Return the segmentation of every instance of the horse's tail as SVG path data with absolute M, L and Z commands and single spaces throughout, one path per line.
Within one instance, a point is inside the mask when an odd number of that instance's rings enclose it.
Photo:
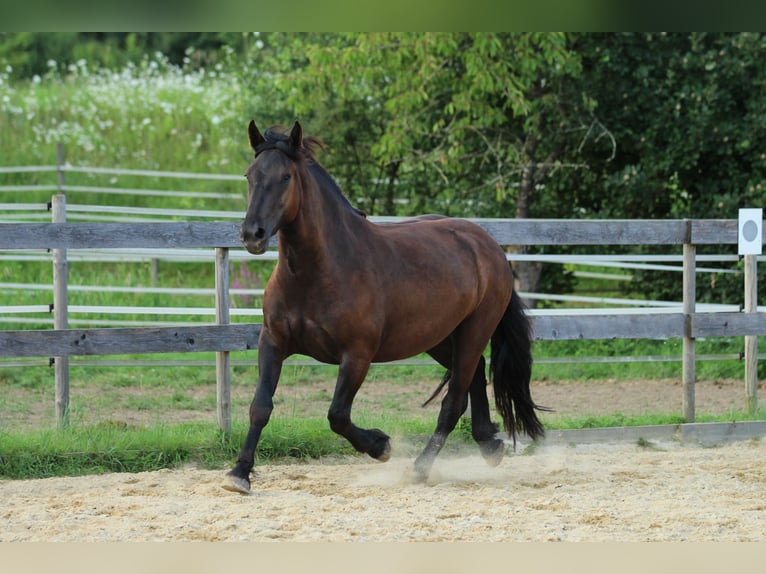
M 515 445 L 517 431 L 525 432 L 533 440 L 543 437 L 545 431 L 535 412 L 536 409 L 546 411 L 550 409 L 536 405 L 531 398 L 530 385 L 532 366 L 531 341 L 532 337 L 530 321 L 525 311 L 525 306 L 514 290 L 508 306 L 499 324 L 491 338 L 490 371 L 494 389 L 496 407 L 503 419 L 505 428 Z

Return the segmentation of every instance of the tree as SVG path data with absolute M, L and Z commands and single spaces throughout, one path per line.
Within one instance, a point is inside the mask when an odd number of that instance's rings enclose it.
M 541 214 L 534 208 L 545 180 L 558 170 L 581 167 L 570 158 L 583 137 L 592 132 L 590 113 L 593 103 L 578 90 L 579 58 L 569 48 L 565 34 L 463 34 L 379 33 L 360 34 L 269 37 L 280 42 L 282 63 L 289 52 L 291 66 L 269 77 L 270 84 L 282 91 L 285 108 L 326 130 L 333 150 L 329 159 L 347 192 L 371 212 L 385 214 L 433 211 L 459 216 L 528 217 Z M 515 266 L 521 290 L 534 290 L 540 277 L 540 265 L 520 264 Z M 540 203 L 561 208 L 555 200 Z
M 44 76 L 52 66 L 63 72 L 79 60 L 85 60 L 91 69 L 102 67 L 113 69 L 121 68 L 130 62 L 135 63 L 157 52 L 161 53 L 173 64 L 179 66 L 202 67 L 217 63 L 222 59 L 221 49 L 225 46 L 237 52 L 241 52 L 246 42 L 243 34 L 208 32 L 170 32 L 164 33 L 142 32 L 1 32 L 0 37 L 0 64 L 12 66 L 16 78 L 30 78 L 35 75 Z
M 582 154 L 590 169 L 576 175 L 564 174 L 550 184 L 557 186 L 557 193 L 590 217 L 662 218 L 735 218 L 738 207 L 763 205 L 766 193 L 766 63 L 762 56 L 766 41 L 763 34 L 737 33 L 629 34 L 584 34 L 573 37 L 573 48 L 582 57 L 582 82 L 598 105 L 593 113 L 608 127 L 615 142 L 614 155 L 605 161 L 611 146 L 589 146 Z M 708 282 L 698 281 L 698 299 L 708 301 L 737 301 L 742 293 L 741 278 L 717 276 Z M 681 287 L 677 274 L 638 273 L 635 277 L 650 298 L 679 299 Z M 721 248 L 713 245 L 712 252 L 721 252 Z

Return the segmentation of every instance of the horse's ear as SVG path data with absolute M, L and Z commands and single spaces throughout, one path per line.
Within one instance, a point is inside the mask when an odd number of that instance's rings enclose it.
M 302 127 L 298 121 L 296 121 L 291 131 L 288 142 L 291 147 L 295 149 L 301 148 L 303 145 Z
M 265 142 L 265 138 L 261 134 L 253 120 L 251 120 L 248 126 L 248 133 L 250 144 L 253 150 L 256 151 L 259 145 Z

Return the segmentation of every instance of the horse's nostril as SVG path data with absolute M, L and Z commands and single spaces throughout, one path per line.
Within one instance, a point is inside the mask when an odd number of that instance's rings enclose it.
M 264 228 L 259 227 L 254 229 L 243 226 L 240 231 L 240 237 L 242 241 L 263 240 L 266 236 L 266 232 Z

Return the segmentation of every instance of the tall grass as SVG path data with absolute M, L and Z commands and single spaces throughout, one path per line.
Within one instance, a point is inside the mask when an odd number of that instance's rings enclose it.
M 56 163 L 56 143 L 65 145 L 66 160 L 73 165 L 209 173 L 242 174 L 250 156 L 244 129 L 256 97 L 247 93 L 238 77 L 221 69 L 188 71 L 169 64 L 162 55 L 158 55 L 118 71 L 91 69 L 83 59 L 62 75 L 53 61 L 49 73 L 25 82 L 14 82 L 9 71 L 0 71 L 0 122 L 3 126 L 0 136 L 0 155 L 3 165 L 50 165 Z M 76 184 L 78 179 L 105 184 L 161 189 L 169 183 L 164 180 L 136 180 L 128 176 L 104 176 L 68 174 L 69 183 Z M 162 206 L 162 199 L 111 196 L 103 199 L 134 205 L 150 202 L 155 207 Z M 172 206 L 186 208 L 207 207 L 196 199 L 173 200 Z M 210 189 L 210 182 L 190 180 L 181 183 L 186 190 Z M 18 183 L 27 176 L 5 176 L 7 183 Z M 50 177 L 42 174 L 28 183 L 45 183 L 37 180 Z M 215 183 L 218 188 L 233 188 L 229 183 Z

